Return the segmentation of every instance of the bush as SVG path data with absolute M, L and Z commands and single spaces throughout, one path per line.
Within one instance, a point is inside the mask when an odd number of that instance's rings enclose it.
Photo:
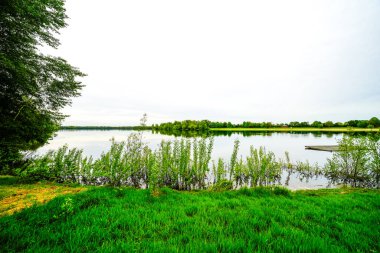
M 274 187 L 273 191 L 275 195 L 289 196 L 290 194 L 290 190 L 286 188 L 282 187 Z
M 339 140 L 339 151 L 335 152 L 332 158 L 327 160 L 327 163 L 324 168 L 325 176 L 334 183 L 340 183 L 344 185 L 350 185 L 354 187 L 370 187 L 379 183 L 374 181 L 378 180 L 378 151 L 376 151 L 376 145 L 379 145 L 377 141 L 372 141 L 368 138 L 348 136 L 346 134 L 340 142 Z
M 225 180 L 225 179 L 217 182 L 209 188 L 212 191 L 221 191 L 232 190 L 233 188 L 233 182 L 229 180 Z
M 22 181 L 33 182 L 41 180 L 54 180 L 56 179 L 52 173 L 51 174 L 50 167 L 49 168 L 51 161 L 50 156 L 53 152 L 47 152 L 49 153 L 44 156 L 39 158 L 31 160 L 30 164 L 24 168 L 22 169 L 17 169 L 15 170 L 16 174 L 20 177 Z
M 15 149 L 10 149 L 12 148 L 6 149 L 2 149 L 4 148 L 0 147 L 0 175 L 14 175 L 15 173 L 14 168 L 21 167 L 25 165 L 25 160 L 22 159 L 23 157 L 21 153 Z

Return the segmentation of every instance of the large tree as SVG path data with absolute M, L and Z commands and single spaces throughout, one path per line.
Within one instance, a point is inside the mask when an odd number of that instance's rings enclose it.
M 42 54 L 39 50 L 42 46 L 58 47 L 59 42 L 56 37 L 59 30 L 67 25 L 65 21 L 67 17 L 65 13 L 64 0 L 0 0 L 0 7 L 0 166 L 0 170 L 7 165 L 12 165 L 20 156 L 20 151 L 34 150 L 47 142 L 58 128 L 65 116 L 59 111 L 65 106 L 71 103 L 71 98 L 80 95 L 82 84 L 76 79 L 84 74 L 61 58 Z
M 373 117 L 367 122 L 374 127 L 380 127 L 380 121 L 377 117 Z

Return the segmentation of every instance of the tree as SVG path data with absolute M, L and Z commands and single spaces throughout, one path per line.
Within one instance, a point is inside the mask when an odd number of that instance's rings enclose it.
M 323 123 L 324 128 L 325 127 L 329 127 L 329 128 L 334 126 L 334 123 L 331 121 L 327 121 Z
M 311 125 L 311 127 L 320 128 L 324 127 L 323 126 L 322 122 L 318 121 L 314 121 Z
M 76 79 L 85 75 L 62 58 L 45 55 L 38 51 L 38 47 L 43 46 L 58 47 L 59 43 L 58 39 L 54 37 L 60 29 L 66 26 L 65 18 L 64 0 L 37 0 L 33 1 L 15 0 L 1 0 L 0 5 L 0 115 L 1 119 L 0 126 L 0 168 L 11 165 L 22 155 L 19 151 L 34 150 L 47 142 L 58 128 L 61 122 L 65 117 L 59 110 L 71 103 L 71 98 L 80 95 L 82 84 Z
M 294 122 L 290 122 L 289 125 L 291 127 L 300 127 L 300 123 L 297 121 L 292 121 Z
M 350 127 L 357 127 L 357 126 L 359 122 L 359 120 L 349 120 L 351 121 L 347 121 L 345 124 Z
M 361 120 L 357 123 L 357 127 L 362 128 L 366 128 L 369 124 L 367 120 Z
M 344 127 L 345 125 L 343 123 L 339 122 L 335 122 L 334 125 L 334 127 Z
M 380 127 L 380 120 L 376 117 L 372 117 L 368 122 L 369 124 L 374 126 L 375 127 Z
M 140 127 L 141 129 L 145 129 L 147 127 L 147 123 L 146 125 L 148 119 L 147 116 L 147 115 L 148 114 L 144 113 L 142 118 L 140 120 Z

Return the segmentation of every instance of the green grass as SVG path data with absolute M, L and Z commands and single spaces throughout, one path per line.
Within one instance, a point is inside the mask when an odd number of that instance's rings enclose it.
M 256 251 L 273 252 L 345 252 L 349 251 L 368 252 L 380 252 L 380 190 L 344 189 L 290 192 L 281 188 L 271 189 L 263 188 L 218 192 L 203 191 L 195 192 L 180 192 L 164 188 L 158 196 L 154 196 L 147 190 L 123 188 L 94 187 L 86 191 L 73 195 L 60 196 L 44 205 L 36 205 L 10 216 L 0 217 L 0 252 L 20 251 L 37 252 L 130 252 L 134 251 L 165 252 L 248 252 Z
M 349 132 L 380 132 L 380 128 L 344 128 L 346 127 L 340 128 L 301 128 L 303 127 L 295 128 L 289 127 L 287 128 L 211 128 L 208 130 L 213 131 L 245 131 L 262 132 L 266 131 L 273 132 L 334 132 L 338 133 Z

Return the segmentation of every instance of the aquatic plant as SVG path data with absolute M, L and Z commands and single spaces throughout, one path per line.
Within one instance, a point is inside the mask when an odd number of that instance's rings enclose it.
M 367 139 L 367 144 L 369 160 L 368 164 L 370 172 L 369 172 L 372 183 L 372 187 L 375 187 L 380 188 L 380 143 L 379 139 L 380 135 L 376 135 Z
M 53 180 L 59 182 L 68 182 L 95 185 L 106 184 L 117 186 L 125 185 L 137 188 L 148 188 L 154 191 L 161 187 L 167 187 L 180 190 L 205 189 L 211 186 L 221 184 L 228 179 L 232 182 L 234 188 L 281 185 L 281 177 L 284 171 L 289 172 L 284 183 L 288 185 L 291 174 L 296 173 L 301 180 L 306 180 L 322 174 L 329 179 L 331 183 L 350 185 L 356 187 L 379 187 L 380 177 L 380 145 L 378 140 L 365 137 L 358 138 L 346 135 L 339 143 L 339 151 L 333 154 L 332 158 L 327 160 L 326 164 L 322 169 L 316 164 L 311 166 L 308 161 L 292 163 L 287 152 L 285 154 L 285 161 L 276 158 L 273 152 L 266 150 L 263 146 L 257 149 L 251 146 L 249 154 L 245 157 L 238 157 L 239 145 L 239 140 L 235 140 L 231 158 L 229 163 L 220 158 L 216 162 L 211 160 L 213 145 L 213 138 L 176 139 L 172 141 L 162 141 L 155 150 L 150 149 L 143 141 L 141 132 L 130 134 L 126 141 L 117 142 L 112 138 L 110 150 L 101 154 L 100 158 L 95 160 L 91 157 L 83 157 L 82 150 L 70 149 L 66 145 L 55 151 L 49 151 L 45 155 L 33 160 L 27 168 L 19 170 L 19 175 L 24 178 Z
M 252 145 L 250 148 L 250 153 L 247 158 L 247 162 L 248 170 L 249 174 L 247 176 L 249 179 L 250 185 L 251 187 L 260 186 L 266 186 L 275 184 L 280 182 L 282 169 L 282 164 L 275 157 L 274 153 L 270 151 L 268 153 L 263 146 L 258 149 L 254 149 Z
M 333 157 L 328 159 L 324 169 L 325 176 L 335 183 L 341 183 L 345 185 L 351 185 L 355 187 L 360 186 L 366 186 L 371 181 L 370 174 L 370 168 L 368 165 L 369 158 L 368 157 L 368 151 L 367 142 L 366 138 L 356 138 L 352 136 L 345 135 L 339 142 L 339 151 L 333 153 Z
M 224 162 L 222 158 L 220 158 L 219 157 L 218 162 L 216 166 L 213 160 L 213 170 L 214 184 L 221 182 L 223 180 L 225 180 L 226 176 L 226 167 Z
M 240 142 L 237 138 L 234 142 L 234 145 L 230 161 L 229 170 L 229 174 L 230 182 L 233 179 L 234 171 L 237 159 L 237 156 Z

